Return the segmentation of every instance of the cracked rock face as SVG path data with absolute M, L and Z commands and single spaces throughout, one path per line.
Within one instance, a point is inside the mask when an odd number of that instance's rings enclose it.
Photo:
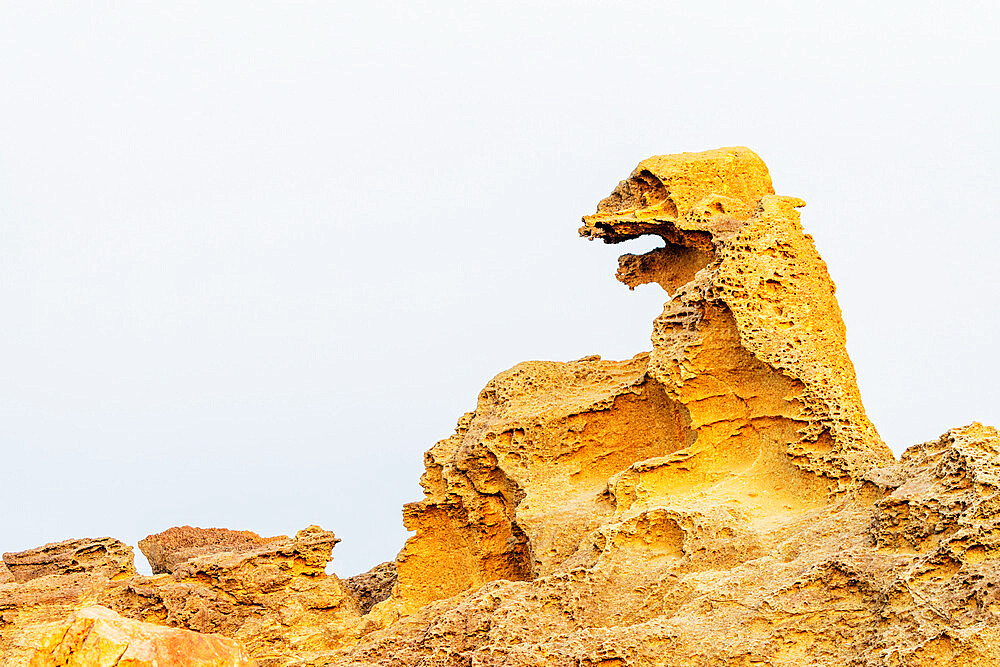
M 581 236 L 615 243 L 654 234 L 664 245 L 645 254 L 621 256 L 616 277 L 630 288 L 653 283 L 665 290 L 665 307 L 653 323 L 652 350 L 621 362 L 589 357 L 570 362 L 525 362 L 493 378 L 451 435 L 425 453 L 424 498 L 404 507 L 404 523 L 414 533 L 394 562 L 344 581 L 323 572 L 336 538 L 316 527 L 274 541 L 251 534 L 175 529 L 146 539 L 142 548 L 165 574 L 146 578 L 96 566 L 44 570 L 52 555 L 7 562 L 19 583 L 0 583 L 0 655 L 6 665 L 24 664 L 46 633 L 79 607 L 98 602 L 132 619 L 236 638 L 261 665 L 411 665 L 509 667 L 737 666 L 911 667 L 1000 665 L 1000 433 L 976 423 L 910 449 L 896 462 L 865 414 L 845 345 L 845 330 L 827 268 L 799 220 L 800 199 L 775 195 L 766 166 L 749 148 L 729 148 L 647 159 L 582 221 Z

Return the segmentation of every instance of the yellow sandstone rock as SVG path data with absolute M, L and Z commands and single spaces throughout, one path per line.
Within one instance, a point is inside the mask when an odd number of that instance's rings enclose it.
M 653 352 L 622 363 L 589 358 L 567 364 L 531 362 L 499 375 L 482 391 L 476 411 L 464 416 L 455 435 L 427 453 L 426 499 L 405 508 L 407 527 L 418 532 L 399 556 L 398 595 L 380 613 L 409 613 L 425 604 L 495 579 L 527 580 L 571 566 L 588 566 L 646 539 L 672 550 L 694 503 L 727 530 L 750 536 L 793 518 L 797 511 L 827 505 L 835 495 L 852 487 L 855 473 L 892 459 L 864 412 L 845 345 L 844 327 L 826 268 L 798 220 L 800 201 L 774 196 L 766 166 L 747 148 L 648 159 L 583 221 L 582 235 L 617 243 L 645 233 L 662 237 L 666 245 L 642 256 L 624 255 L 618 277 L 631 287 L 648 282 L 661 283 L 671 297 L 654 324 Z
M 208 635 L 125 619 L 111 610 L 100 606 L 82 608 L 45 639 L 30 661 L 30 667 L 248 667 L 252 664 L 246 653 L 236 641 L 217 635 Z

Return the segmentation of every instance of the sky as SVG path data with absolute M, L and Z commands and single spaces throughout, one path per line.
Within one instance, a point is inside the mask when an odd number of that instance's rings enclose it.
M 626 358 L 651 347 L 648 337 L 665 295 L 653 285 L 631 292 L 613 279 L 618 254 L 653 247 L 643 240 L 611 247 L 577 238 L 580 220 L 647 156 L 746 144 L 767 161 L 778 193 L 806 199 L 803 221 L 829 266 L 848 327 L 848 343 L 868 413 L 895 453 L 975 420 L 1000 426 L 1000 268 L 997 263 L 1000 156 L 999 9 L 989 2 L 507 2 L 311 2 L 31 3 L 0 1 L 0 551 L 14 551 L 68 538 L 110 535 L 130 543 L 174 525 L 220 526 L 275 536 L 316 523 L 340 536 L 331 571 L 348 577 L 394 557 L 405 539 L 400 507 L 421 497 L 422 453 L 450 432 L 491 376 L 528 359 Z

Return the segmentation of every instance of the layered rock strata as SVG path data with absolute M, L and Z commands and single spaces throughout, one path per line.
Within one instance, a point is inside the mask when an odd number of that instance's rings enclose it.
M 99 573 L 111 579 L 121 579 L 135 575 L 132 547 L 110 537 L 68 540 L 20 552 L 3 553 L 3 563 L 15 582 L 22 583 L 44 576 L 86 573 Z

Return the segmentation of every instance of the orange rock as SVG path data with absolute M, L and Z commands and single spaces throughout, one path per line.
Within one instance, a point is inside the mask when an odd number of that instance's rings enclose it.
M 245 650 L 234 640 L 218 635 L 209 635 L 126 619 L 109 609 L 101 606 L 91 606 L 83 609 L 71 616 L 45 639 L 30 661 L 30 667 L 182 667 L 244 667 L 252 664 Z
M 528 362 L 496 377 L 482 392 L 475 412 L 463 417 L 456 434 L 426 454 L 425 499 L 405 508 L 406 527 L 417 532 L 398 557 L 398 587 L 385 620 L 493 580 L 528 580 L 574 566 L 590 566 L 635 542 L 681 540 L 694 498 L 720 530 L 746 536 L 795 516 L 789 512 L 824 506 L 836 495 L 854 487 L 856 474 L 893 458 L 865 415 L 845 345 L 844 327 L 826 268 L 798 221 L 799 200 L 774 196 L 766 166 L 750 149 L 738 148 L 648 159 L 585 219 L 581 235 L 616 242 L 655 233 L 665 245 L 642 256 L 623 256 L 618 278 L 630 286 L 658 282 L 671 297 L 654 323 L 653 351 L 622 363 L 591 357 L 568 363 Z

